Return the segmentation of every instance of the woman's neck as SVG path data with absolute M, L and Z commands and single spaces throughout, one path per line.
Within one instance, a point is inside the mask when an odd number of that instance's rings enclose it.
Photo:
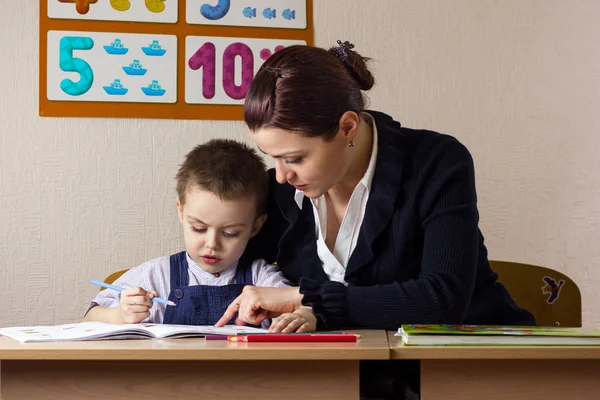
M 371 116 L 363 112 L 357 134 L 354 139 L 354 148 L 347 150 L 353 153 L 349 167 L 344 177 L 333 187 L 328 192 L 331 199 L 336 203 L 347 204 L 354 190 L 367 171 L 369 165 L 372 152 L 373 140 L 373 126 L 374 122 Z

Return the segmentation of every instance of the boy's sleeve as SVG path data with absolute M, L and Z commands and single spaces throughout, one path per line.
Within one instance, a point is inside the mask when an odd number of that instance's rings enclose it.
M 136 287 L 141 287 L 147 290 L 154 290 L 158 292 L 160 296 L 164 296 L 166 290 L 164 280 L 168 281 L 168 275 L 165 269 L 165 262 L 168 261 L 168 257 L 161 257 L 132 268 L 112 283 L 123 288 Z M 104 289 L 98 293 L 90 303 L 84 314 L 84 317 L 94 306 L 101 306 L 107 308 L 111 308 L 118 307 L 120 303 L 120 293 L 114 290 Z M 150 322 L 154 323 L 164 315 L 164 311 L 160 304 L 154 304 L 151 310 L 150 318 L 142 322 Z
M 99 306 L 107 308 L 113 308 L 119 306 L 120 302 L 120 292 L 109 289 L 105 289 L 100 291 L 90 303 L 84 314 L 84 316 L 88 313 L 90 309 L 96 306 Z M 145 287 L 143 268 L 139 266 L 129 270 L 111 284 L 125 288 L 134 287 Z
M 291 286 L 289 282 L 279 270 L 277 266 L 269 264 L 264 259 L 254 260 L 252 267 L 253 271 L 253 281 L 255 286 L 268 287 L 287 287 Z

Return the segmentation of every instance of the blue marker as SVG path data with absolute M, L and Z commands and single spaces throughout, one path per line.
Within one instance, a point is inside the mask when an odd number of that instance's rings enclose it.
M 99 281 L 95 280 L 93 280 L 90 282 L 94 285 L 100 286 L 109 289 L 115 290 L 116 291 L 121 292 L 126 289 L 124 288 Z M 151 300 L 155 302 L 172 306 L 177 306 L 174 302 L 157 297 L 153 297 Z

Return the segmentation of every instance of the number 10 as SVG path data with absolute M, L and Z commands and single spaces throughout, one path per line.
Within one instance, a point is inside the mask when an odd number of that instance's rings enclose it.
M 223 54 L 222 67 L 223 67 L 222 80 L 223 89 L 228 96 L 233 99 L 238 100 L 245 98 L 246 94 L 253 79 L 254 71 L 254 56 L 250 48 L 244 43 L 236 42 L 229 45 L 225 50 Z M 207 42 L 200 47 L 193 56 L 189 59 L 188 64 L 192 70 L 198 70 L 203 67 L 202 88 L 202 93 L 205 99 L 212 99 L 215 95 L 216 73 L 216 54 L 215 45 L 211 42 Z M 241 85 L 235 85 L 235 57 L 241 57 Z

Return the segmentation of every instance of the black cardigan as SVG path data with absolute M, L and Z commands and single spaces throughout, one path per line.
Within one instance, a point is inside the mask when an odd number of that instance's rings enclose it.
M 378 151 L 375 171 L 364 218 L 356 245 L 348 264 L 345 277 L 348 286 L 330 281 L 323 270 L 317 252 L 313 207 L 306 196 L 301 211 L 294 200 L 295 187 L 276 183 L 274 170 L 269 171 L 271 181 L 268 218 L 262 230 L 250 242 L 245 256 L 277 263 L 286 277 L 299 284 L 305 305 L 310 305 L 319 319 L 320 328 L 361 327 L 395 330 L 402 324 L 414 323 L 425 324 L 536 324 L 531 314 L 517 306 L 490 267 L 482 234 L 479 229 L 473 161 L 468 150 L 453 137 L 425 130 L 412 130 L 403 127 L 386 114 L 368 111 L 374 118 L 378 134 Z

